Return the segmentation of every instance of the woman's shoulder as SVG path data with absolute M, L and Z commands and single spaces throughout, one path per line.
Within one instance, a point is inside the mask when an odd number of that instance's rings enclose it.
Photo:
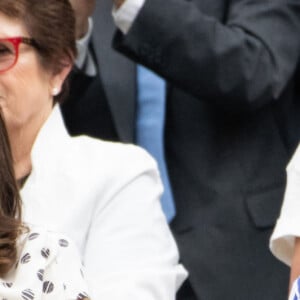
M 76 148 L 80 151 L 94 151 L 98 153 L 105 154 L 115 154 L 122 155 L 123 153 L 130 154 L 144 153 L 145 151 L 140 147 L 136 145 L 129 143 L 125 143 L 112 141 L 108 141 L 84 135 L 80 135 L 82 136 L 71 137 L 70 140 L 71 141 L 70 146 Z
M 119 142 L 111 142 L 85 136 L 80 136 L 71 138 L 70 146 L 72 149 L 72 161 L 75 161 L 90 169 L 91 166 L 100 165 L 102 172 L 107 169 L 116 171 L 125 170 L 148 169 L 146 168 L 157 169 L 157 164 L 150 154 L 140 147 L 132 144 L 127 144 Z

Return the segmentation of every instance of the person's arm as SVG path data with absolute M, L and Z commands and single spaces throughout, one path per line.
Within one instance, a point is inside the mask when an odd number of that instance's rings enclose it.
M 76 25 L 76 39 L 78 40 L 85 36 L 88 30 L 88 20 L 90 16 L 91 16 L 95 9 L 96 4 L 96 0 L 70 0 L 70 2 L 74 11 L 75 15 Z
M 92 33 L 93 29 L 93 21 L 91 17 L 95 9 L 96 1 L 94 0 L 70 0 L 73 9 L 75 14 L 76 26 L 76 38 L 77 56 L 75 62 L 77 69 L 81 71 L 85 75 L 91 76 L 95 76 L 97 72 L 96 64 L 92 58 L 88 47 L 91 40 Z
M 118 9 L 119 9 L 125 1 L 126 0 L 114 0 L 113 2 L 117 10 Z
M 178 264 L 178 250 L 161 209 L 159 199 L 162 189 L 157 169 L 153 160 L 141 150 L 137 151 L 133 146 L 133 151 L 124 149 L 129 165 L 125 162 L 121 169 L 114 172 L 120 172 L 118 182 L 110 181 L 110 190 L 109 195 L 98 195 L 103 198 L 95 210 L 84 254 L 84 264 L 86 268 L 86 276 L 91 292 L 92 299 L 127 300 L 137 299 L 158 300 L 174 300 L 176 291 L 186 277 L 186 273 L 182 266 Z M 104 200 L 108 196 L 109 200 Z
M 147 0 L 138 15 L 127 34 L 118 31 L 114 40 L 114 47 L 135 61 L 145 65 L 159 74 L 173 84 L 196 96 L 200 99 L 214 103 L 230 110 L 246 110 L 260 107 L 273 99 L 277 99 L 294 73 L 300 53 L 300 3 L 294 0 L 276 1 L 263 0 L 215 1 L 215 7 L 219 7 L 219 16 L 211 15 L 218 12 L 218 8 L 214 8 L 209 2 L 201 7 L 201 1 L 156 0 Z
M 275 256 L 280 260 L 291 267 L 290 278 L 290 289 L 296 277 L 300 276 L 300 220 L 299 216 L 300 210 L 300 145 L 294 154 L 287 168 L 287 181 L 285 193 L 279 218 L 278 219 L 273 233 L 270 240 L 270 249 Z

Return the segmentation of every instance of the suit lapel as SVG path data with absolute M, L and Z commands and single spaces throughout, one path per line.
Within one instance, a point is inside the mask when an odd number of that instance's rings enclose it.
M 97 5 L 94 17 L 94 29 L 93 40 L 98 61 L 100 73 L 107 99 L 117 131 L 121 141 L 126 142 L 134 142 L 135 115 L 136 81 L 136 68 L 133 63 L 112 49 L 111 44 L 115 28 L 111 14 L 112 5 L 110 1 L 97 1 Z

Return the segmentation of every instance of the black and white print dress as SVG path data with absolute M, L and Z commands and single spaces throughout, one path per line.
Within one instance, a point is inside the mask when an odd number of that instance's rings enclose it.
M 79 300 L 88 297 L 86 283 L 84 279 L 83 270 L 79 255 L 75 246 L 70 240 L 61 235 L 43 230 L 37 230 L 31 229 L 29 233 L 22 235 L 18 243 L 19 257 L 18 261 L 5 278 L 0 279 L 0 300 L 61 300 L 65 299 L 72 300 Z

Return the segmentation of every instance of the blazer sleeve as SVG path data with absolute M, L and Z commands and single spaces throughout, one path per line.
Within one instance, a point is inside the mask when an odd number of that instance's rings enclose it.
M 163 0 L 147 0 L 128 33 L 124 36 L 119 30 L 115 35 L 113 43 L 114 47 L 137 62 L 145 65 L 165 78 L 171 83 L 200 99 L 214 103 L 230 110 L 251 110 L 261 106 L 273 99 L 277 99 L 294 73 L 300 52 L 300 2 L 293 0 L 259 0 L 242 0 L 224 1 L 228 5 L 223 12 L 223 21 L 203 11 L 197 1 Z
M 178 250 L 161 209 L 159 199 L 162 189 L 156 166 L 151 158 L 142 151 L 134 151 L 135 161 L 128 159 L 131 163 L 127 167 L 123 166 L 116 182 L 110 181 L 110 190 L 109 195 L 98 195 L 99 199 L 91 225 L 84 255 L 84 261 L 86 276 L 91 292 L 91 299 L 124 300 L 140 299 L 157 300 L 165 300 L 174 299 L 177 290 L 186 276 L 186 271 L 178 262 Z M 103 201 L 103 197 L 109 197 L 109 201 Z

